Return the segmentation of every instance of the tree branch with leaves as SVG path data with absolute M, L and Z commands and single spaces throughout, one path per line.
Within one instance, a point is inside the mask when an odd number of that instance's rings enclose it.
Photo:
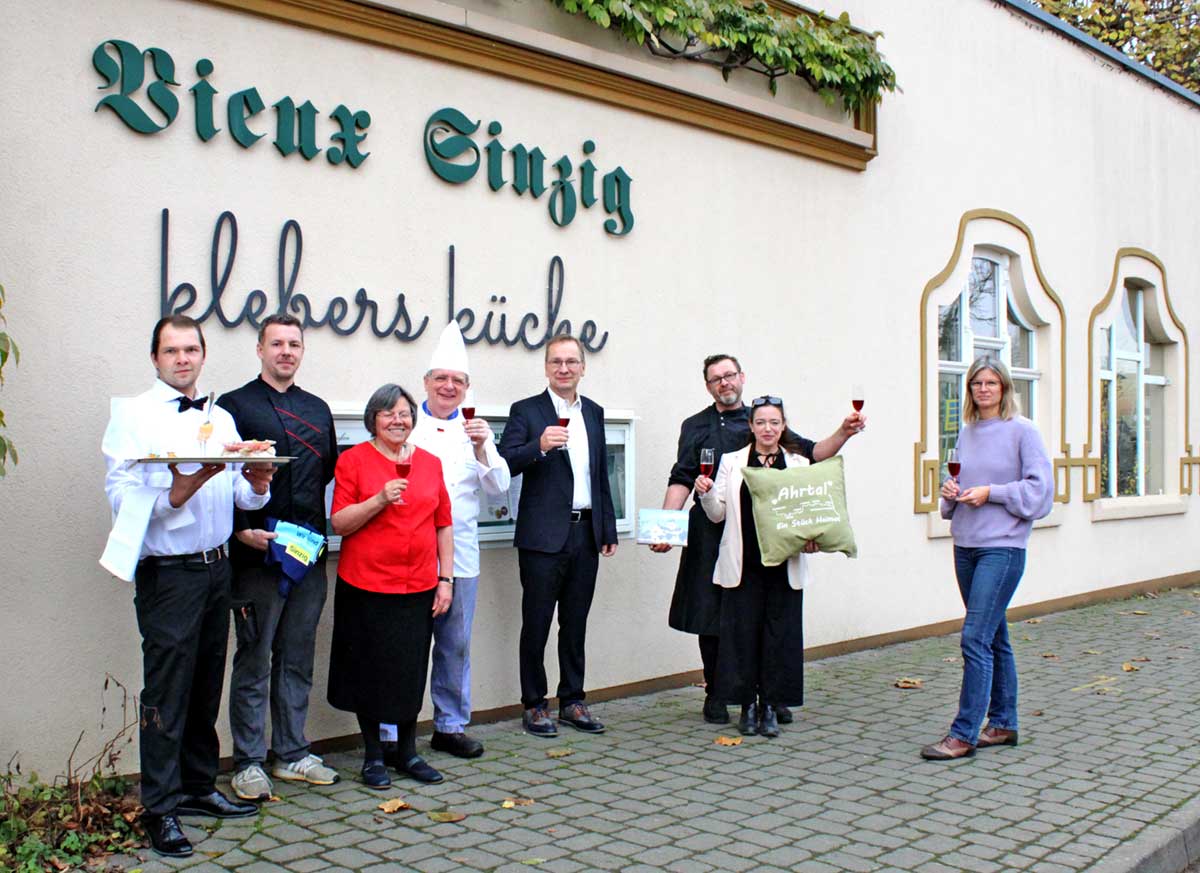
M 0 387 L 4 381 L 4 368 L 11 361 L 15 365 L 19 363 L 19 349 L 17 345 L 4 328 L 7 322 L 2 310 L 6 300 L 5 286 L 0 285 Z M 3 410 L 0 408 L 0 478 L 6 474 L 6 464 L 11 457 L 11 464 L 16 464 L 19 460 L 16 448 L 11 439 L 3 432 L 7 427 Z
M 761 0 L 747 6 L 737 0 L 551 0 L 557 7 L 571 14 L 582 15 L 598 25 L 644 47 L 655 57 L 708 64 L 719 69 L 726 80 L 734 70 L 746 70 L 766 77 L 769 91 L 774 95 L 780 78 L 795 75 L 808 84 L 829 106 L 839 102 L 847 112 L 854 113 L 881 100 L 883 92 L 897 90 L 895 72 L 876 48 L 877 33 L 866 33 L 853 28 L 846 13 L 835 19 L 809 15 L 798 9 L 794 17 L 781 15 Z

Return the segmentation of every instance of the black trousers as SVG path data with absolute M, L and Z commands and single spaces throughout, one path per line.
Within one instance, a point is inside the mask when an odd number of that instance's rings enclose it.
M 716 670 L 719 657 L 719 647 L 720 637 L 716 635 L 699 634 L 698 639 L 699 647 L 702 663 L 706 693 L 711 695 L 715 691 L 716 683 Z
M 744 577 L 740 585 L 723 591 L 716 689 L 716 696 L 728 703 L 746 705 L 759 699 L 774 705 L 799 706 L 803 704 L 803 591 L 790 588 L 785 578 L 765 579 Z
M 519 647 L 519 661 L 522 705 L 526 708 L 546 705 L 548 688 L 544 660 L 545 649 L 556 608 L 558 612 L 558 651 L 560 678 L 557 693 L 560 706 L 584 700 L 585 644 L 587 619 L 593 598 L 599 559 L 599 554 L 590 519 L 571 524 L 566 546 L 559 553 L 546 553 L 519 548 L 519 567 L 522 590 L 522 625 Z
M 229 562 L 223 559 L 215 563 L 159 566 L 146 560 L 139 564 L 135 577 L 135 608 L 142 641 L 144 681 L 140 704 L 141 799 L 148 815 L 162 815 L 172 812 L 184 796 L 206 794 L 214 790 L 219 758 L 219 741 L 215 727 L 221 699 L 229 631 L 231 574 Z

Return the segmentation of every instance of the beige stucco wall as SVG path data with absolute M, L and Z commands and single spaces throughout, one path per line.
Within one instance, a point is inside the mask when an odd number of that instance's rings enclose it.
M 491 294 L 506 294 L 509 317 L 544 309 L 546 265 L 556 253 L 566 264 L 563 318 L 596 320 L 611 339 L 590 361 L 583 391 L 608 407 L 635 411 L 637 506 L 659 505 L 681 418 L 706 404 L 698 362 L 716 349 L 738 353 L 749 375 L 748 396 L 768 391 L 786 397 L 794 427 L 824 437 L 847 410 L 851 383 L 867 384 L 869 431 L 846 448 L 848 487 L 861 558 L 819 557 L 807 599 L 806 640 L 816 646 L 960 616 L 950 568 L 950 540 L 930 537 L 926 516 L 913 514 L 913 445 L 919 430 L 918 306 L 924 284 L 947 264 L 963 212 L 986 206 L 1014 214 L 1032 230 L 1047 282 L 1065 303 L 1067 337 L 1067 439 L 1077 452 L 1086 430 L 1086 317 L 1109 286 L 1117 248 L 1139 245 L 1164 262 L 1175 311 L 1193 334 L 1200 326 L 1196 214 L 1200 111 L 985 0 L 940 0 L 914 16 L 905 4 L 868 0 L 844 2 L 857 23 L 886 32 L 881 43 L 905 90 L 886 99 L 879 116 L 879 155 L 862 174 L 560 93 L 183 0 L 131 0 L 123 3 L 23 4 L 14 16 L 0 96 L 4 208 L 0 213 L 0 280 L 10 293 L 5 313 L 24 354 L 0 395 L 22 461 L 0 484 L 0 658 L 0 751 L 44 772 L 61 767 L 80 729 L 95 748 L 106 671 L 136 691 L 141 667 L 130 586 L 108 577 L 96 564 L 109 525 L 99 444 L 111 396 L 138 393 L 151 381 L 147 334 L 158 313 L 160 210 L 171 209 L 170 282 L 192 281 L 206 295 L 212 226 L 223 209 L 236 213 L 241 236 L 226 304 L 239 309 L 249 288 L 276 294 L 276 247 L 282 223 L 293 217 L 304 227 L 304 260 L 297 288 L 318 302 L 366 288 L 388 314 L 396 292 L 435 324 L 414 344 L 312 329 L 300 383 L 337 405 L 359 403 L 384 380 L 416 385 L 446 311 L 446 249 L 457 248 L 457 303 L 484 312 Z M 620 240 L 604 235 L 598 209 L 556 229 L 541 202 L 488 190 L 482 176 L 455 188 L 434 177 L 422 157 L 421 134 L 428 114 L 445 105 L 505 126 L 504 139 L 576 159 L 583 139 L 594 138 L 601 173 L 620 163 L 633 177 L 634 232 Z M 1075 471 L 1072 503 L 1059 508 L 1058 525 L 1034 531 L 1019 604 L 1195 570 L 1196 512 L 1095 523 Z M 694 640 L 665 627 L 676 561 L 627 542 L 603 565 L 589 633 L 588 685 L 601 688 L 697 668 Z M 319 141 L 333 129 L 324 115 L 338 103 L 370 111 L 369 159 L 358 169 L 281 157 L 271 144 L 273 113 L 253 125 L 269 135 L 246 151 L 222 133 L 205 145 L 194 135 L 189 88 L 200 56 L 214 60 L 219 126 L 225 128 L 223 96 L 254 84 L 268 105 L 285 95 L 317 104 Z M 108 37 L 165 48 L 175 59 L 182 108 L 174 125 L 156 136 L 139 136 L 102 110 L 90 52 Z M 475 706 L 484 709 L 515 703 L 519 591 L 512 549 L 486 550 L 474 649 Z M 478 404 L 498 408 L 542 388 L 540 353 L 476 345 L 471 350 Z M 226 330 L 209 320 L 205 388 L 231 389 L 257 372 L 250 327 Z M 314 738 L 350 734 L 353 721 L 323 703 L 331 609 L 323 618 L 310 730 Z M 1183 385 L 1171 389 L 1181 416 Z

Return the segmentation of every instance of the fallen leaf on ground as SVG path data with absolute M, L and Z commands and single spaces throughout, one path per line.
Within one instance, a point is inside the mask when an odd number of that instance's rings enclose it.
M 1083 654 L 1094 655 L 1098 655 L 1102 654 L 1102 651 L 1091 649 L 1082 651 Z
M 1139 663 L 1149 662 L 1152 660 L 1148 657 L 1146 657 L 1135 657 L 1131 659 L 1132 662 Z
M 1043 710 L 1035 710 L 1030 713 L 1031 716 L 1040 716 L 1044 715 Z
M 530 858 L 521 860 L 520 864 L 532 866 L 539 865 L 545 862 L 545 858 Z
M 1158 594 L 1154 592 L 1145 592 L 1145 597 L 1149 599 L 1158 599 Z
M 520 797 L 509 797 L 504 800 L 501 805 L 502 807 L 507 809 L 519 806 L 528 806 L 534 803 L 533 799 Z
M 1042 658 L 1050 660 L 1061 660 L 1057 654 L 1050 652 L 1046 652 L 1041 654 Z
M 1094 681 L 1083 685 L 1072 688 L 1071 691 L 1080 691 L 1098 686 L 1107 685 L 1116 682 L 1118 678 L 1104 675 L 1100 675 L 1095 677 Z
M 923 680 L 919 678 L 901 677 L 894 684 L 895 687 L 902 689 L 919 689 L 923 688 Z
M 1140 670 L 1140 668 L 1129 662 L 1124 662 L 1122 665 L 1122 670 L 1125 672 L 1134 672 Z
M 1030 624 L 1038 624 L 1044 620 L 1040 618 L 1032 618 L 1025 620 L 1025 623 Z
M 439 810 L 426 813 L 430 820 L 439 823 L 452 823 L 461 821 L 466 818 L 466 814 L 453 810 Z
M 554 758 L 561 758 L 569 756 L 573 754 L 574 750 L 570 748 L 555 748 L 547 751 L 547 757 Z
M 393 798 L 379 803 L 377 808 L 388 814 L 411 808 L 408 803 L 399 798 Z
M 722 735 L 717 737 L 714 741 L 715 744 L 723 746 L 736 746 L 741 745 L 743 741 L 743 737 L 731 737 Z
M 1194 616 L 1197 614 L 1193 611 L 1188 609 L 1184 609 L 1181 613 L 1185 616 Z
M 1135 615 L 1143 616 L 1151 614 L 1147 611 L 1143 610 L 1132 610 L 1131 614 Z

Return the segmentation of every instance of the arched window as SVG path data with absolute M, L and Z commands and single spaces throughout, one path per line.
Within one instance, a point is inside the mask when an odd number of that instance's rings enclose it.
M 1007 363 L 1014 378 L 1021 413 L 1038 424 L 1052 456 L 1064 456 L 1063 421 L 1065 416 L 1063 306 L 1041 273 L 1030 230 L 1016 217 L 996 210 L 975 210 L 964 214 L 953 254 L 944 269 L 927 284 L 921 299 L 921 435 L 915 446 L 915 512 L 935 512 L 940 481 L 947 475 L 946 460 L 959 435 L 966 369 L 979 356 L 991 357 Z M 946 535 L 939 525 L 931 526 L 930 536 Z
M 1177 497 L 1181 491 L 1176 459 L 1185 454 L 1188 440 L 1185 404 L 1186 386 L 1186 334 L 1170 306 L 1162 264 L 1152 254 L 1136 249 L 1123 249 L 1117 254 L 1112 285 L 1091 316 L 1092 381 L 1089 385 L 1089 455 L 1099 460 L 1098 497 L 1103 501 L 1144 498 L 1149 512 L 1183 511 L 1183 505 L 1157 506 L 1152 499 Z M 1111 515 L 1099 506 L 1095 519 L 1130 517 L 1124 509 Z
M 972 256 L 969 271 L 960 293 L 950 303 L 938 306 L 939 462 L 943 474 L 948 451 L 954 447 L 960 425 L 961 404 L 966 389 L 963 381 L 970 363 L 981 356 L 999 359 L 1010 368 L 1016 389 L 1020 413 L 1037 422 L 1037 386 L 1042 374 L 1037 366 L 1036 328 L 1022 312 L 1013 294 L 1010 254 L 996 249 L 979 245 Z

